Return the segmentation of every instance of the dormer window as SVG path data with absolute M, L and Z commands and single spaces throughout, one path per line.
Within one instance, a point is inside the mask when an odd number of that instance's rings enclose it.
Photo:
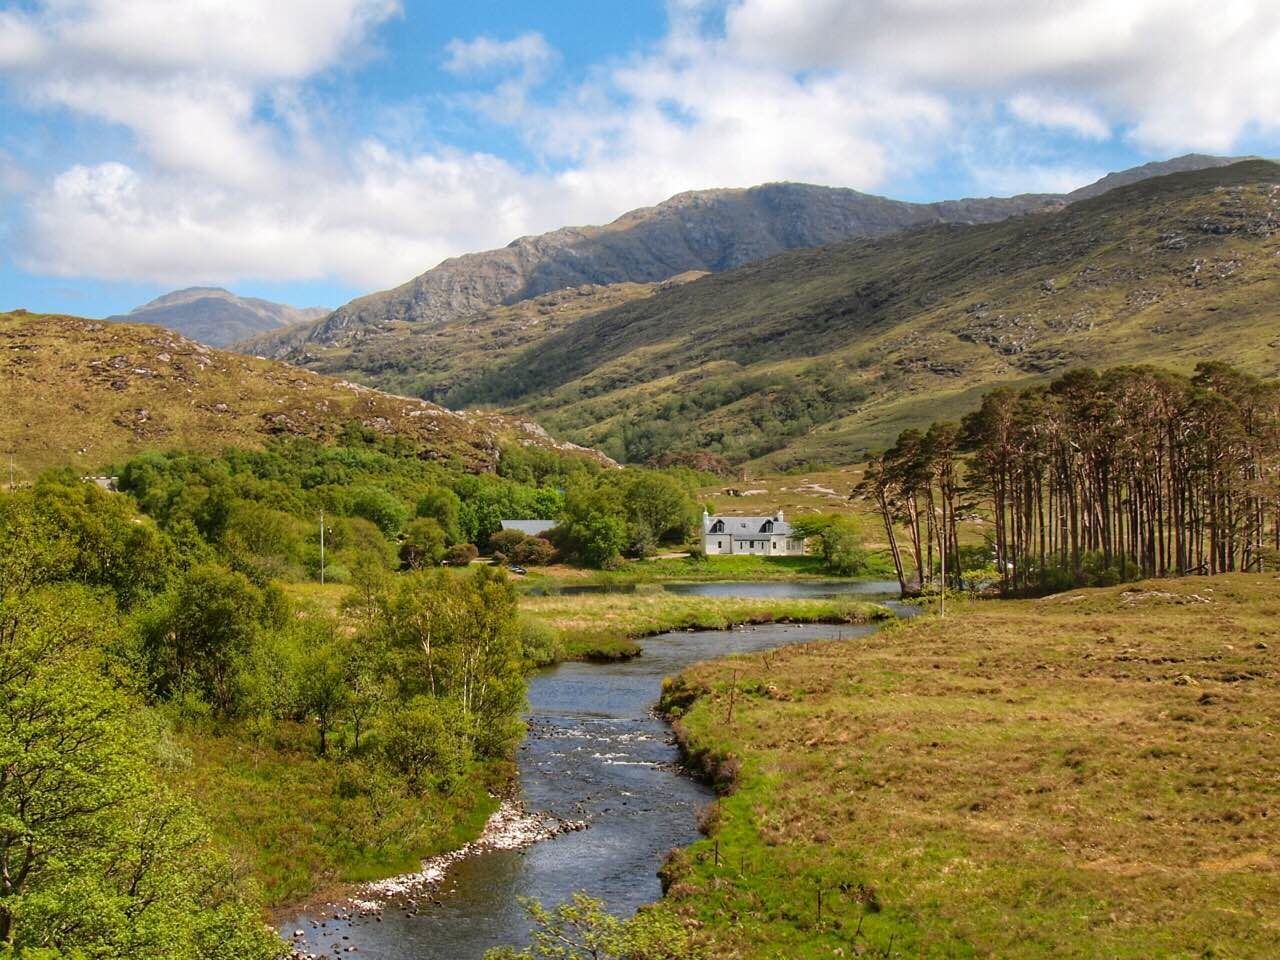
M 761 533 L 772 533 L 774 528 L 773 521 L 769 520 L 765 522 L 761 528 Z
M 711 533 L 719 534 L 724 532 L 724 524 L 722 520 L 717 520 L 712 525 L 710 529 Z

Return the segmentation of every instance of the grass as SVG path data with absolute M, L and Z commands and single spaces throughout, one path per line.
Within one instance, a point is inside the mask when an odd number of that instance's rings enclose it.
M 663 593 L 526 596 L 521 601 L 521 613 L 553 631 L 562 659 L 616 659 L 635 655 L 641 651 L 637 640 L 645 636 L 680 629 L 724 629 L 734 625 L 777 622 L 818 622 L 841 623 L 864 622 L 888 615 L 886 609 L 878 604 L 844 599 L 795 598 L 738 598 L 687 596 Z
M 592 570 L 562 565 L 531 569 L 522 582 L 536 587 L 551 586 L 557 584 L 622 586 L 642 583 L 732 581 L 772 581 L 806 579 L 831 579 L 832 575 L 824 572 L 820 558 L 812 556 L 788 557 L 772 557 L 740 555 L 711 557 L 704 560 L 695 560 L 685 557 L 667 557 L 630 561 L 614 571 Z
M 681 716 L 677 731 L 694 759 L 733 788 L 706 817 L 709 837 L 673 858 L 665 906 L 699 927 L 715 958 L 905 957 L 1272 958 L 1280 938 L 1280 691 L 1280 577 L 1240 575 L 1083 591 L 1032 601 L 974 603 L 942 622 L 932 616 L 850 641 L 812 644 L 695 667 L 667 685 L 664 701 Z M 817 918 L 817 890 L 823 890 L 823 921 Z
M 266 739 L 256 739 L 246 730 L 180 733 L 177 741 L 191 761 L 174 769 L 173 782 L 194 800 L 218 841 L 261 885 L 271 908 L 290 906 L 332 887 L 416 870 L 423 858 L 461 846 L 478 835 L 497 802 L 492 796 L 512 775 L 508 764 L 479 767 L 450 796 L 433 793 L 410 799 L 371 778 L 365 767 L 316 757 L 313 731 L 294 728 L 291 743 L 287 728 Z

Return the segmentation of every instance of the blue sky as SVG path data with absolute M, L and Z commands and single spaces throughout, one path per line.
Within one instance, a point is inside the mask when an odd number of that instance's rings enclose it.
M 100 315 L 123 311 L 174 287 L 211 283 L 301 305 L 330 305 L 402 282 L 444 258 L 568 224 L 600 222 L 683 190 L 789 179 L 849 187 L 911 200 L 1071 189 L 1114 169 L 1189 152 L 1280 154 L 1280 27 L 1266 0 L 1077 0 L 674 0 L 429 3 L 406 0 L 48 0 L 0 3 L 0 306 Z

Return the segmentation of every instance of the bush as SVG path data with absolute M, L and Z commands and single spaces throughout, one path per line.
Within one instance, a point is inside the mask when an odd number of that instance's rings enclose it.
M 389 711 L 380 724 L 379 754 L 384 763 L 402 778 L 411 789 L 420 793 L 433 786 L 448 793 L 464 772 L 471 759 L 471 753 L 465 714 L 454 701 L 417 696 Z
M 551 562 L 555 555 L 555 548 L 549 540 L 541 537 L 528 537 L 515 548 L 513 556 L 517 563 L 527 565 L 543 565 Z
M 479 557 L 479 552 L 475 545 L 470 543 L 454 544 L 446 550 L 443 560 L 444 563 L 453 566 L 466 566 Z
M 528 539 L 527 535 L 518 530 L 500 530 L 492 535 L 489 539 L 490 548 L 495 554 L 499 552 L 509 557 L 515 556 L 518 548 Z

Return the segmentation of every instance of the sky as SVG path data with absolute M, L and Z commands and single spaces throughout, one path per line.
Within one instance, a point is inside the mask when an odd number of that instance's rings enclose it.
M 470 0 L 0 0 L 0 307 L 100 316 L 124 311 L 176 287 L 212 284 L 301 306 L 336 306 L 358 295 L 400 284 L 445 258 L 569 224 L 600 223 L 685 190 L 789 180 L 848 187 L 911 201 L 1070 190 L 1116 169 L 1190 152 L 1280 156 L 1280 19 L 1271 0 Z

